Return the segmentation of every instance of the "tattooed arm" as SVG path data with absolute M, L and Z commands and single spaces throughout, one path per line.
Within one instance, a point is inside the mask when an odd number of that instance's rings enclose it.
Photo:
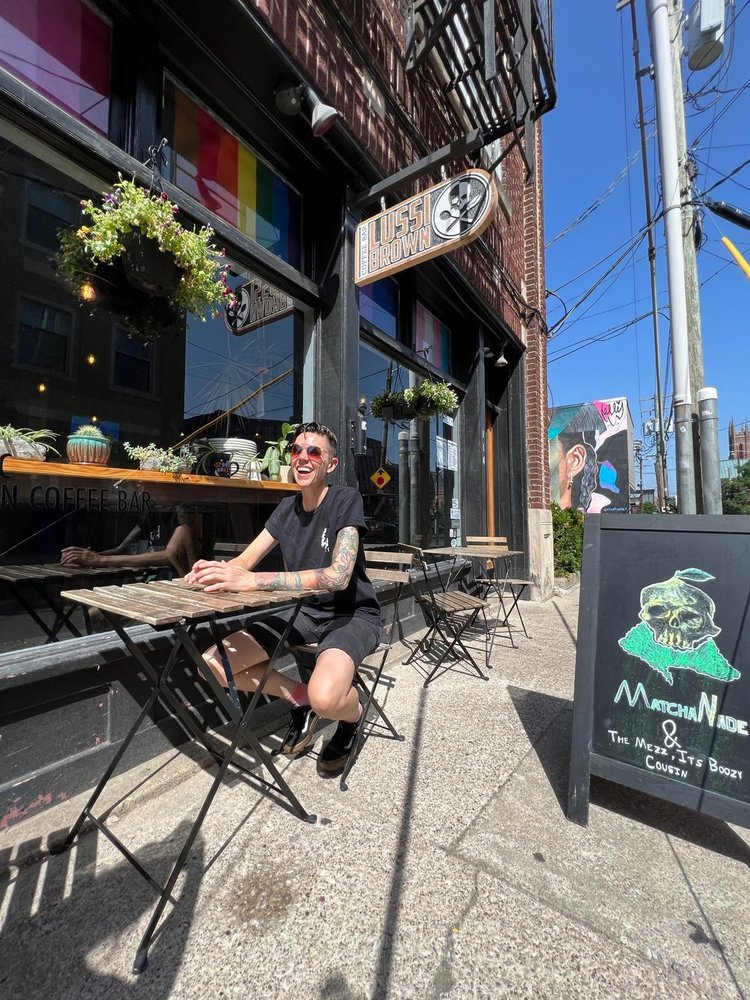
M 204 585 L 207 592 L 226 590 L 238 591 L 275 590 L 300 591 L 310 589 L 321 589 L 331 591 L 345 590 L 353 573 L 359 545 L 359 533 L 356 527 L 343 527 L 337 534 L 330 566 L 324 568 L 282 572 L 250 572 L 228 563 L 212 563 L 194 573 L 195 581 Z

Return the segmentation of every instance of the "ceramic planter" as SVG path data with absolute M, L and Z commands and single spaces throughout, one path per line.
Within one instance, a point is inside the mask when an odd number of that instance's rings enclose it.
M 0 441 L 0 455 L 4 454 L 8 454 L 16 458 L 27 460 L 44 461 L 46 457 L 46 448 L 41 445 L 26 441 L 20 438 L 13 438 L 9 441 L 4 440 Z
M 110 442 L 105 439 L 76 435 L 70 435 L 67 440 L 66 449 L 67 457 L 71 463 L 81 464 L 104 465 L 108 463 L 110 452 Z

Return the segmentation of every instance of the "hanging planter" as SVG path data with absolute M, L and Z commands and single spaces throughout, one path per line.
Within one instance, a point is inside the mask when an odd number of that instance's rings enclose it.
M 375 417 L 387 420 L 429 419 L 434 416 L 453 414 L 458 406 L 458 397 L 454 389 L 447 382 L 432 382 L 424 380 L 416 385 L 403 390 L 389 392 L 385 391 L 373 397 L 370 406 L 371 413 Z
M 147 345 L 190 313 L 200 319 L 218 315 L 225 304 L 232 305 L 236 298 L 226 282 L 227 265 L 221 263 L 221 254 L 212 243 L 213 231 L 207 227 L 192 231 L 184 228 L 175 218 L 178 208 L 162 193 L 151 193 L 134 183 L 120 178 L 112 192 L 105 194 L 99 206 L 90 200 L 81 203 L 92 224 L 61 232 L 57 262 L 58 271 L 81 302 L 95 308 L 105 307 L 121 316 L 133 338 Z
M 125 274 L 129 282 L 140 291 L 160 297 L 169 298 L 176 293 L 183 273 L 176 263 L 172 255 L 162 250 L 157 240 L 147 237 L 140 232 L 133 232 L 124 240 L 125 252 L 122 257 Z

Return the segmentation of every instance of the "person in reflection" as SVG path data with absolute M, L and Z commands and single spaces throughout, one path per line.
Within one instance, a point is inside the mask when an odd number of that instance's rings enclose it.
M 87 567 L 170 568 L 181 577 L 185 576 L 201 555 L 201 516 L 183 505 L 176 508 L 177 523 L 164 547 L 154 547 L 145 552 L 127 555 L 127 547 L 149 533 L 149 520 L 141 520 L 116 548 L 96 552 L 92 549 L 73 546 L 63 548 L 60 563 Z
M 336 435 L 327 427 L 314 421 L 298 426 L 291 449 L 293 476 L 301 491 L 280 501 L 261 532 L 239 556 L 226 562 L 200 560 L 193 567 L 186 581 L 202 585 L 207 592 L 299 591 L 318 588 L 326 593 L 301 606 L 288 641 L 293 646 L 317 643 L 315 666 L 309 683 L 295 682 L 277 671 L 271 671 L 263 692 L 286 699 L 291 705 L 291 721 L 282 750 L 292 757 L 311 745 L 320 718 L 336 720 L 339 726 L 319 757 L 317 766 L 329 775 L 342 770 L 355 745 L 362 708 L 353 682 L 355 666 L 377 647 L 383 622 L 375 591 L 366 574 L 362 539 L 367 532 L 361 495 L 351 487 L 327 485 L 326 478 L 338 465 Z M 230 636 L 223 643 L 238 690 L 254 691 L 292 611 L 288 611 Z M 284 560 L 285 572 L 254 572 L 255 566 L 278 544 Z M 214 645 L 203 655 L 207 665 L 222 685 L 228 686 L 219 649 Z

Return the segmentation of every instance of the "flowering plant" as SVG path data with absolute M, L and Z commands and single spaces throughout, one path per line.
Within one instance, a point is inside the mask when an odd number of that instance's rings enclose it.
M 165 326 L 178 320 L 187 312 L 205 321 L 205 312 L 218 316 L 222 303 L 234 304 L 235 297 L 226 280 L 227 264 L 221 264 L 222 253 L 212 244 L 213 230 L 206 226 L 195 232 L 184 228 L 175 218 L 179 208 L 169 201 L 165 193 L 151 193 L 120 175 L 113 192 L 105 194 L 99 206 L 90 199 L 80 203 L 92 223 L 61 232 L 57 263 L 58 271 L 81 301 L 96 304 L 99 293 L 118 278 L 116 266 L 130 253 L 134 238 L 138 236 L 154 243 L 160 252 L 172 259 L 177 269 L 176 288 L 166 296 L 166 304 L 141 290 L 121 299 L 110 307 L 123 316 L 131 336 L 147 344 L 159 335 Z
M 172 448 L 159 448 L 153 442 L 147 445 L 134 446 L 127 442 L 123 442 L 123 449 L 130 458 L 139 462 L 142 468 L 150 468 L 160 472 L 171 473 L 179 472 L 191 469 L 197 461 L 196 457 L 186 444 L 177 452 Z

